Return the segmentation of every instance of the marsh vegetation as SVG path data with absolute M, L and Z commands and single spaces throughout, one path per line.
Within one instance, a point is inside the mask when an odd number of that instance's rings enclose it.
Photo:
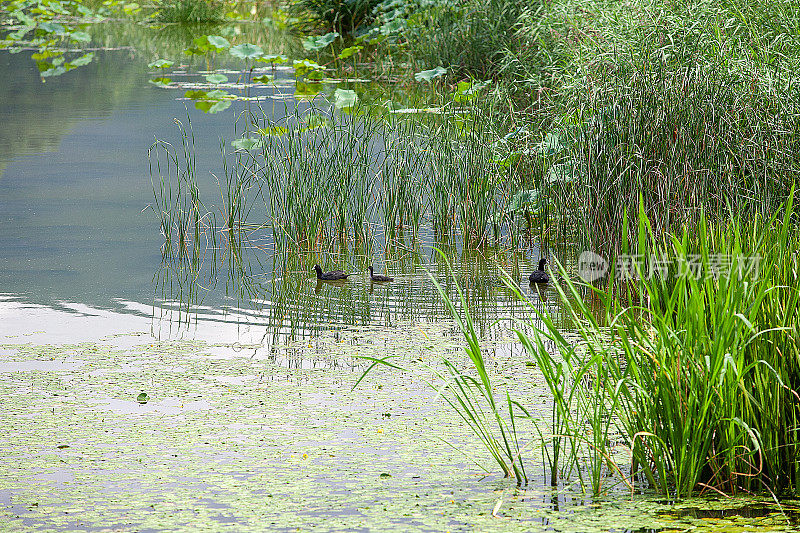
M 147 154 L 149 219 L 156 227 L 155 302 L 181 330 L 204 313 L 222 322 L 229 313 L 238 324 L 266 326 L 261 343 L 303 355 L 318 341 L 328 355 L 318 377 L 329 387 L 324 372 L 347 365 L 348 398 L 372 397 L 381 379 L 403 390 L 430 391 L 436 420 L 415 430 L 434 439 L 444 427 L 456 427 L 464 463 L 512 479 L 515 490 L 577 491 L 590 499 L 625 497 L 679 502 L 695 497 L 756 495 L 794 524 L 793 503 L 800 495 L 800 380 L 798 219 L 795 195 L 800 169 L 800 15 L 796 2 L 740 0 L 691 3 L 462 0 L 377 1 L 289 0 L 270 4 L 165 0 L 156 4 L 2 1 L 3 49 L 29 52 L 41 80 L 68 76 L 102 58 L 105 48 L 128 47 L 139 52 L 141 85 L 181 103 L 172 131 L 157 131 Z M 323 339 L 379 325 L 387 329 L 341 346 Z M 527 278 L 541 258 L 548 258 L 550 284 L 528 287 Z M 314 279 L 313 266 L 352 274 L 338 285 Z M 447 343 L 429 338 L 429 323 L 448 323 Z M 597 277 L 582 270 L 587 251 L 603 264 Z M 364 272 L 372 265 L 395 279 L 375 285 Z M 204 127 L 213 119 L 227 126 L 210 144 Z M 417 326 L 425 338 L 409 348 L 393 328 L 410 337 Z M 266 374 L 281 366 L 273 351 Z M 302 371 L 304 355 L 288 366 Z

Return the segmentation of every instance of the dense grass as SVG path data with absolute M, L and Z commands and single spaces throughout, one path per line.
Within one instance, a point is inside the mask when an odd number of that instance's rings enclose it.
M 800 16 L 791 2 L 737 0 L 725 2 L 699 2 L 680 6 L 662 2 L 611 3 L 564 0 L 535 4 L 493 0 L 421 3 L 418 10 L 388 10 L 381 20 L 404 20 L 398 37 L 384 45 L 386 60 L 406 59 L 414 71 L 441 65 L 449 69 L 447 76 L 437 79 L 438 96 L 447 100 L 452 82 L 464 78 L 493 79 L 492 89 L 479 100 L 491 112 L 496 129 L 512 132 L 520 157 L 516 170 L 518 182 L 534 185 L 555 203 L 549 223 L 554 238 L 571 241 L 609 253 L 617 252 L 622 241 L 620 212 L 637 209 L 641 193 L 656 232 L 680 231 L 684 223 L 696 224 L 701 206 L 710 220 L 723 218 L 728 204 L 752 214 L 772 212 L 785 198 L 800 173 L 798 137 L 800 130 L 800 88 L 795 77 L 800 63 Z M 557 138 L 556 151 L 538 149 L 552 137 Z
M 699 231 L 666 237 L 656 235 L 643 210 L 639 212 L 638 239 L 628 251 L 666 260 L 672 265 L 665 270 L 655 269 L 659 264 L 647 259 L 629 284 L 631 297 L 621 300 L 612 282 L 607 290 L 590 287 L 591 295 L 603 303 L 599 314 L 576 283 L 567 278 L 559 290 L 564 303 L 571 306 L 579 337 L 577 341 L 561 333 L 545 314 L 540 314 L 547 327 L 542 337 L 519 334 L 521 340 L 538 362 L 554 395 L 555 438 L 551 441 L 549 460 L 553 480 L 576 473 L 581 479 L 588 478 L 595 493 L 602 491 L 603 481 L 610 472 L 632 486 L 639 480 L 667 496 L 680 498 L 709 490 L 726 494 L 766 490 L 778 495 L 800 494 L 800 339 L 798 275 L 796 212 L 791 200 L 779 214 L 748 220 L 736 218 L 712 226 L 701 220 Z M 618 435 L 633 454 L 631 465 L 615 463 L 608 435 Z M 697 261 L 706 275 L 699 279 L 681 274 L 679 263 L 686 259 Z M 739 268 L 741 258 L 760 257 L 758 272 Z M 554 356 L 544 347 L 543 337 L 557 342 L 560 353 Z

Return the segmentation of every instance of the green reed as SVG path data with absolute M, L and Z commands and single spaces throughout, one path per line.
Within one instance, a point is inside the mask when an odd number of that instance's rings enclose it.
M 676 69 L 657 63 L 647 68 L 625 70 L 589 99 L 582 113 L 582 123 L 562 132 L 569 146 L 560 157 L 572 172 L 569 181 L 556 180 L 553 197 L 571 220 L 585 246 L 608 254 L 618 253 L 622 242 L 633 235 L 622 235 L 622 211 L 635 212 L 640 199 L 657 235 L 679 231 L 684 224 L 697 225 L 701 211 L 713 219 L 724 218 L 728 205 L 748 216 L 768 214 L 784 201 L 790 187 L 800 176 L 800 91 L 792 86 L 766 85 L 742 74 L 731 74 L 690 67 Z
M 604 477 L 610 472 L 632 488 L 639 482 L 669 497 L 682 498 L 696 492 L 712 491 L 726 494 L 763 490 L 776 494 L 799 494 L 800 468 L 797 459 L 800 446 L 800 333 L 797 254 L 798 242 L 796 211 L 791 197 L 778 213 L 746 220 L 736 216 L 711 225 L 703 217 L 695 229 L 666 237 L 656 232 L 642 205 L 636 227 L 637 240 L 624 246 L 626 253 L 639 253 L 645 259 L 626 283 L 628 298 L 620 298 L 618 283 L 609 283 L 606 289 L 590 286 L 587 296 L 562 268 L 563 283 L 556 285 L 563 302 L 570 307 L 578 338 L 562 334 L 546 313 L 538 313 L 546 328 L 539 334 L 518 333 L 521 341 L 536 359 L 554 396 L 554 438 L 549 444 L 551 481 L 576 471 L 590 475 L 592 492 L 600 493 Z M 614 459 L 610 440 L 622 439 L 633 458 L 628 466 Z M 685 275 L 689 259 L 703 276 Z M 545 338 L 555 343 L 560 353 L 553 355 L 545 346 Z M 750 271 L 752 257 L 759 257 L 759 272 Z M 600 311 L 590 305 L 590 296 L 602 303 Z

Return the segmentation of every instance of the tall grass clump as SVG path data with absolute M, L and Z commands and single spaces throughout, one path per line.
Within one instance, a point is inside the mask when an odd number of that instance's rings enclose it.
M 637 225 L 637 240 L 622 249 L 638 259 L 626 270 L 630 297 L 620 299 L 619 283 L 609 282 L 608 289 L 581 287 L 567 277 L 559 290 L 562 300 L 569 304 L 577 330 L 577 340 L 561 334 L 545 313 L 540 313 L 548 331 L 541 337 L 519 333 L 521 341 L 538 360 L 554 396 L 554 417 L 558 420 L 559 438 L 550 442 L 552 477 L 571 472 L 563 466 L 582 462 L 584 470 L 599 480 L 603 471 L 617 473 L 625 483 L 653 488 L 668 497 L 679 498 L 706 491 L 725 493 L 768 491 L 775 495 L 800 495 L 800 289 L 797 285 L 800 238 L 797 229 L 797 212 L 792 197 L 772 216 L 756 214 L 747 219 L 737 216 L 709 224 L 702 216 L 697 228 L 670 235 L 656 234 L 642 204 Z M 609 442 L 615 434 L 625 443 L 632 457 L 629 466 L 614 460 Z M 591 308 L 583 290 L 588 289 L 603 305 L 599 313 Z M 546 350 L 542 338 L 556 342 L 560 353 L 553 355 Z M 586 398 L 597 397 L 596 409 L 586 408 Z M 588 376 L 583 392 L 569 395 Z
M 507 66 L 506 60 L 509 50 L 518 47 L 516 33 L 521 15 L 531 8 L 527 3 L 510 0 L 471 0 L 462 2 L 430 2 L 410 16 L 405 34 L 409 54 L 420 70 L 442 65 L 457 75 L 482 79 L 497 78 Z
M 486 122 L 474 117 L 469 120 L 471 127 L 455 127 L 446 119 L 436 122 L 399 119 L 391 116 L 374 118 L 358 112 L 344 113 L 317 109 L 302 113 L 291 114 L 276 122 L 265 116 L 255 119 L 257 124 L 244 140 L 249 144 L 236 150 L 237 163 L 228 167 L 226 182 L 247 182 L 250 202 L 263 202 L 276 249 L 302 248 L 306 249 L 350 242 L 369 248 L 381 240 L 386 245 L 396 242 L 417 242 L 422 227 L 432 226 L 437 238 L 459 236 L 466 247 L 475 248 L 486 244 L 487 221 L 491 213 L 505 208 L 514 184 L 507 167 L 495 163 L 491 135 Z
M 684 225 L 697 225 L 701 211 L 711 220 L 724 220 L 729 205 L 745 217 L 767 216 L 785 201 L 791 185 L 800 179 L 800 89 L 788 80 L 767 80 L 697 67 L 673 68 L 663 62 L 612 75 L 613 83 L 601 83 L 593 90 L 576 122 L 558 132 L 566 148 L 552 160 L 551 174 L 569 178 L 552 180 L 553 196 L 564 209 L 583 246 L 611 255 L 619 252 L 622 241 L 634 234 L 622 236 L 622 211 L 635 212 L 640 200 L 656 235 L 679 232 Z
M 149 207 L 158 215 L 160 231 L 164 239 L 162 247 L 162 267 L 157 280 L 162 292 L 180 295 L 179 300 L 189 306 L 201 299 L 198 289 L 205 277 L 212 280 L 215 275 L 215 254 L 217 246 L 216 214 L 207 209 L 202 199 L 197 180 L 194 139 L 191 123 L 187 128 L 178 122 L 181 135 L 181 144 L 178 150 L 169 142 L 157 141 L 151 146 L 148 153 L 151 180 L 154 194 L 154 202 Z

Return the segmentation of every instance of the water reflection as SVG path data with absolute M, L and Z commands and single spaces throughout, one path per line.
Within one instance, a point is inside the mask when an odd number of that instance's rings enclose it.
M 526 276 L 534 267 L 540 251 L 536 248 L 520 251 L 484 251 L 448 249 L 445 260 L 430 243 L 415 250 L 391 250 L 386 254 L 366 256 L 346 247 L 334 251 L 276 254 L 243 238 L 221 238 L 216 247 L 204 236 L 194 240 L 202 254 L 192 248 L 165 246 L 161 268 L 156 275 L 157 319 L 170 324 L 170 335 L 178 329 L 212 321 L 225 322 L 244 329 L 256 326 L 263 329 L 261 354 L 292 368 L 309 368 L 334 364 L 313 349 L 286 348 L 291 342 L 349 328 L 396 327 L 402 324 L 433 323 L 452 320 L 451 315 L 433 280 L 437 281 L 460 313 L 463 309 L 458 290 L 459 286 L 478 333 L 486 341 L 508 340 L 511 328 L 539 327 L 536 312 L 549 314 L 560 327 L 569 327 L 569 316 L 560 304 L 554 285 L 530 285 Z M 350 271 L 348 280 L 324 281 L 316 278 L 313 266 L 318 263 Z M 374 264 L 394 277 L 394 282 L 377 284 L 372 282 L 364 265 Z M 503 281 L 505 276 L 527 299 L 522 301 Z M 459 343 L 462 338 L 461 331 L 454 327 L 450 335 Z M 509 348 L 523 353 L 518 345 L 509 344 Z M 220 303 L 209 305 L 204 303 L 207 298 Z

